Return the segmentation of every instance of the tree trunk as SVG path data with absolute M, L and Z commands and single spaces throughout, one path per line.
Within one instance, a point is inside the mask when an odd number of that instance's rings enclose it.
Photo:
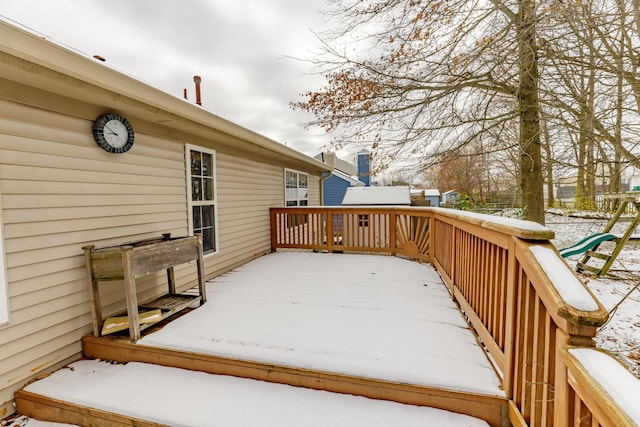
M 549 131 L 546 120 L 542 124 L 544 139 L 543 147 L 545 155 L 546 189 L 547 187 L 547 206 L 552 207 L 555 203 L 554 185 L 553 170 L 553 154 L 551 148 L 550 136 Z
M 621 31 L 618 57 L 616 58 L 617 72 L 617 87 L 616 114 L 615 137 L 619 144 L 614 145 L 615 151 L 614 158 L 614 162 L 611 168 L 609 192 L 614 193 L 620 193 L 622 190 L 621 180 L 622 176 L 621 164 L 622 156 L 618 146 L 622 144 L 623 108 L 624 98 L 623 94 L 624 76 L 622 71 L 624 66 L 623 59 L 625 48 L 625 40 L 623 32 Z M 609 208 L 613 211 L 618 208 L 621 199 L 615 198 L 611 198 L 612 204 Z M 626 15 L 623 8 L 619 8 L 621 12 L 620 15 L 620 26 L 623 27 L 625 23 Z M 636 18 L 638 12 L 637 8 L 638 2 L 634 0 L 634 9 L 636 12 Z
M 519 80 L 518 101 L 520 125 L 519 145 L 520 149 L 520 187 L 524 209 L 524 219 L 544 224 L 543 175 L 541 161 L 540 112 L 538 93 L 538 87 L 539 75 L 538 71 L 535 23 L 536 16 L 534 0 L 520 0 L 516 26 L 519 61 Z
M 588 162 L 587 172 L 588 178 L 588 197 L 590 209 L 596 209 L 597 176 L 598 170 L 598 159 L 594 157 L 596 146 L 596 142 L 594 139 L 594 115 L 595 107 L 594 103 L 595 95 L 595 68 L 593 55 L 589 53 L 589 72 L 587 92 L 587 101 L 585 129 L 588 145 L 588 152 L 587 150 Z M 602 171 L 604 168 L 604 158 L 600 164 Z

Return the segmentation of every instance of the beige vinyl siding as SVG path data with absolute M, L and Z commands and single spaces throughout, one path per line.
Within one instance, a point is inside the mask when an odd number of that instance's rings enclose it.
M 217 173 L 219 237 L 220 253 L 211 257 L 205 264 L 209 274 L 218 274 L 233 266 L 243 263 L 250 259 L 270 251 L 270 237 L 269 208 L 273 206 L 282 206 L 284 198 L 284 190 L 282 186 L 283 168 L 264 164 L 249 160 L 218 153 Z
M 0 193 L 0 326 L 7 323 L 9 320 L 9 311 L 8 296 L 6 274 L 5 262 L 4 237 L 2 211 L 2 204 L 1 191 Z
M 310 173 L 309 178 L 309 206 L 320 206 L 321 203 L 320 198 L 320 176 L 316 175 L 311 175 Z
M 153 237 L 169 232 L 176 236 L 186 235 L 188 229 L 185 163 L 185 142 L 137 133 L 134 147 L 127 154 L 115 155 L 104 152 L 92 141 L 90 121 L 0 100 L 0 201 L 6 258 L 10 323 L 0 327 L 0 413 L 13 398 L 13 391 L 35 374 L 54 367 L 80 356 L 82 336 L 92 331 L 91 297 L 86 276 L 82 246 L 89 244 L 100 246 Z M 269 207 L 284 205 L 284 166 L 274 166 L 216 151 L 216 175 L 218 196 L 219 252 L 205 258 L 206 278 L 211 278 L 268 252 L 270 248 Z M 124 308 L 122 283 L 101 283 L 101 295 L 105 314 L 112 314 Z M 164 291 L 166 276 L 162 271 L 137 280 L 140 301 L 151 298 Z M 185 265 L 175 271 L 179 289 L 190 287 L 195 283 L 195 265 Z M 309 174 L 310 204 L 319 204 L 319 176 Z M 215 140 L 205 148 L 216 150 Z
M 81 247 L 90 243 L 102 245 L 159 235 L 165 231 L 184 236 L 187 229 L 183 144 L 170 143 L 142 134 L 136 135 L 135 147 L 125 156 L 114 156 L 98 148 L 91 138 L 91 122 L 0 100 L 0 189 L 10 312 L 10 323 L 0 327 L 0 405 L 12 400 L 13 390 L 35 373 L 81 355 L 80 338 L 91 331 L 91 299 Z M 121 309 L 122 289 L 118 284 L 107 284 L 107 304 L 112 303 L 111 310 Z M 146 295 L 157 293 L 153 280 L 143 280 L 141 284 Z

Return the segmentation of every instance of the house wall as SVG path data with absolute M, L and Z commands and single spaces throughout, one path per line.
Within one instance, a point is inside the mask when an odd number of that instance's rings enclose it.
M 340 206 L 342 203 L 346 189 L 350 187 L 350 183 L 334 175 L 332 175 L 324 181 L 323 185 L 324 197 L 324 206 Z
M 269 206 L 284 206 L 284 166 L 292 166 L 260 162 L 256 156 L 244 156 L 213 140 L 189 139 L 188 135 L 164 133 L 150 124 L 131 117 L 137 132 L 134 146 L 128 153 L 117 155 L 106 153 L 95 144 L 91 135 L 92 120 L 7 100 L 6 92 L 0 95 L 0 122 L 0 202 L 6 260 L 10 318 L 8 324 L 0 325 L 0 418 L 10 413 L 13 392 L 34 375 L 57 367 L 80 356 L 81 337 L 92 330 L 91 298 L 81 246 L 89 244 L 100 246 L 158 236 L 168 232 L 178 237 L 188 233 L 185 159 L 184 144 L 204 145 L 216 150 L 216 172 L 218 199 L 219 253 L 205 258 L 206 276 L 211 278 L 270 251 Z M 124 309 L 124 297 L 121 282 L 101 284 L 105 315 Z M 137 281 L 140 301 L 164 292 L 166 275 L 158 272 Z M 180 290 L 194 285 L 196 274 L 193 264 L 176 269 L 176 277 Z M 309 174 L 310 205 L 320 204 L 319 175 Z M 42 101 L 48 105 L 65 105 L 67 110 L 82 110 L 81 106 L 51 94 Z

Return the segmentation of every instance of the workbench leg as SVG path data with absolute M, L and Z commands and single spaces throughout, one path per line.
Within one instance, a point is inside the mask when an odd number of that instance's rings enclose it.
M 140 329 L 138 307 L 135 279 L 132 272 L 131 252 L 130 247 L 122 249 L 122 256 L 126 302 L 130 336 L 131 341 L 135 343 L 140 339 Z
M 167 269 L 167 274 L 168 288 L 169 294 L 175 294 L 176 292 L 176 287 L 175 278 L 174 267 L 172 266 L 168 268 Z
M 96 247 L 93 245 L 83 247 L 85 258 L 85 263 L 87 274 L 89 280 L 92 299 L 93 304 L 92 308 L 93 320 L 93 331 L 94 337 L 100 337 L 103 321 L 101 308 L 101 304 L 99 288 L 99 283 L 93 277 L 93 271 L 91 257 L 92 250 Z
M 197 265 L 198 281 L 199 291 L 201 299 L 202 304 L 206 302 L 206 292 L 205 273 L 203 259 L 203 252 L 202 237 L 198 234 L 198 254 Z

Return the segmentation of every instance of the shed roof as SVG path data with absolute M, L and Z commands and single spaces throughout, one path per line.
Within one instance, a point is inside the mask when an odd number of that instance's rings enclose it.
M 342 205 L 410 205 L 411 201 L 410 196 L 410 191 L 408 187 L 393 186 L 387 187 L 373 186 L 375 187 L 351 187 L 347 189 L 343 200 Z

